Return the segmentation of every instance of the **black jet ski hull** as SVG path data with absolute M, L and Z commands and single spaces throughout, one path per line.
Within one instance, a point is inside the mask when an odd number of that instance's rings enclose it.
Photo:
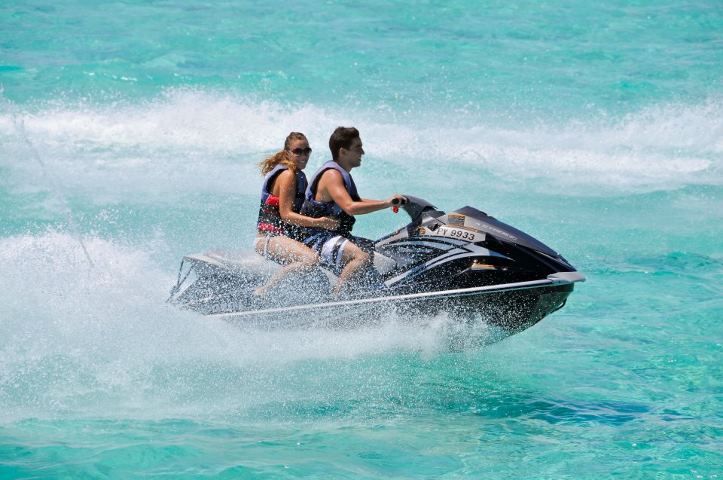
M 409 322 L 427 322 L 442 314 L 456 322 L 482 322 L 504 330 L 505 336 L 517 333 L 533 326 L 547 316 L 563 307 L 577 282 L 585 278 L 576 272 L 554 274 L 545 279 L 485 286 L 335 301 L 328 294 L 329 280 L 318 270 L 304 281 L 306 304 L 298 298 L 275 297 L 266 301 L 254 299 L 249 287 L 262 283 L 267 275 L 249 270 L 240 274 L 200 262 L 201 256 L 196 256 L 192 265 L 203 274 L 187 288 L 174 296 L 174 303 L 204 314 L 209 318 L 225 320 L 240 326 L 268 329 L 287 328 L 352 328 L 371 325 L 390 320 Z
M 349 288 L 342 300 L 332 298 L 329 293 L 331 283 L 337 280 L 329 271 L 317 268 L 301 277 L 288 278 L 273 290 L 272 297 L 258 298 L 253 290 L 267 281 L 273 270 L 269 262 L 236 260 L 224 254 L 205 254 L 184 256 L 178 281 L 169 300 L 179 306 L 234 323 L 265 328 L 288 327 L 354 327 L 391 319 L 418 322 L 428 321 L 443 315 L 463 323 L 482 321 L 511 335 L 533 326 L 546 316 L 563 307 L 575 284 L 586 280 L 565 258 L 533 237 L 469 206 L 446 214 L 421 199 L 409 197 L 410 202 L 404 207 L 412 222 L 373 243 L 374 265 Z
M 548 315 L 563 307 L 574 288 L 574 283 L 584 278 L 575 272 L 551 275 L 546 279 L 506 284 L 397 295 L 390 295 L 356 299 L 271 307 L 267 304 L 257 304 L 257 308 L 240 308 L 237 300 L 205 306 L 209 318 L 222 319 L 239 325 L 266 328 L 312 328 L 319 327 L 342 328 L 366 326 L 392 319 L 396 321 L 411 322 L 429 321 L 439 315 L 447 315 L 452 321 L 465 322 L 483 322 L 503 329 L 508 335 L 516 333 L 534 325 Z

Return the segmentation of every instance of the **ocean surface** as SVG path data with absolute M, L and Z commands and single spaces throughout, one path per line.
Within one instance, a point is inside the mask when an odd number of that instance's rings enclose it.
M 4 0 L 0 5 L 0 479 L 160 478 L 475 479 L 723 479 L 723 3 L 712 1 L 578 1 L 316 2 Z M 216 248 L 251 252 L 261 180 L 256 163 L 280 148 L 288 131 L 305 131 L 314 150 L 308 173 L 328 159 L 327 136 L 338 125 L 359 127 L 367 154 L 354 176 L 364 198 L 385 198 L 395 191 L 422 197 L 447 211 L 470 204 L 535 236 L 558 251 L 588 276 L 562 309 L 529 330 L 493 344 L 480 332 L 460 332 L 445 315 L 422 317 L 416 325 L 391 317 L 374 325 L 346 330 L 248 330 L 166 305 L 182 255 Z M 355 233 L 374 238 L 404 225 L 402 216 L 385 211 L 359 217 Z

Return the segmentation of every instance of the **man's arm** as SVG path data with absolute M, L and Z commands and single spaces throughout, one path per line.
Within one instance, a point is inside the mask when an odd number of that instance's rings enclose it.
M 329 169 L 323 173 L 318 186 L 319 199 L 322 201 L 328 201 L 332 200 L 346 213 L 350 215 L 359 215 L 369 213 L 391 207 L 393 199 L 402 197 L 398 195 L 393 196 L 386 200 L 382 200 L 364 199 L 360 201 L 354 201 L 349 194 L 344 185 L 343 178 L 339 172 L 335 170 Z

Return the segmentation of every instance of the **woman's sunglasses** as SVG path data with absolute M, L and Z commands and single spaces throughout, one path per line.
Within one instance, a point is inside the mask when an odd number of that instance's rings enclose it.
M 299 156 L 303 154 L 308 155 L 312 154 L 312 148 L 308 147 L 304 148 L 296 148 L 290 151 L 294 154 Z

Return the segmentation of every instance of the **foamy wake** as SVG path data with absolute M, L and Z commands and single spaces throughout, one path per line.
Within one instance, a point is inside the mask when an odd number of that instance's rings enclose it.
M 409 324 L 391 317 L 376 325 L 346 330 L 280 330 L 246 329 L 177 309 L 164 303 L 174 278 L 153 262 L 152 246 L 145 249 L 96 238 L 85 238 L 86 255 L 77 238 L 64 233 L 50 232 L 37 236 L 18 236 L 0 239 L 0 270 L 2 277 L 0 292 L 0 402 L 0 422 L 23 418 L 62 415 L 102 416 L 123 413 L 133 416 L 164 416 L 176 413 L 250 408 L 255 404 L 306 396 L 310 392 L 295 390 L 293 380 L 300 375 L 334 375 L 352 361 L 392 352 L 413 352 L 429 359 L 450 347 L 462 348 L 484 344 L 488 333 L 483 326 L 471 334 L 454 330 L 453 323 L 444 317 L 426 319 L 422 324 Z
M 7 101 L 0 105 L 0 134 L 4 166 L 22 182 L 37 175 L 37 165 L 27 162 L 29 148 L 34 148 L 68 188 L 88 189 L 113 186 L 115 191 L 198 192 L 256 192 L 258 181 L 255 164 L 264 154 L 276 150 L 289 130 L 305 131 L 317 152 L 311 161 L 320 162 L 328 156 L 325 147 L 330 130 L 337 125 L 356 125 L 362 131 L 368 156 L 398 164 L 402 168 L 415 168 L 422 159 L 431 173 L 466 164 L 513 182 L 529 185 L 534 178 L 541 188 L 560 187 L 573 192 L 630 191 L 675 188 L 688 184 L 707 183 L 717 185 L 723 183 L 721 163 L 723 156 L 723 101 L 715 99 L 699 105 L 663 105 L 615 119 L 601 117 L 563 123 L 552 120 L 509 129 L 487 124 L 483 119 L 466 119 L 441 111 L 434 121 L 419 119 L 413 124 L 400 124 L 375 111 L 339 112 L 308 104 L 289 105 L 256 101 L 232 95 L 175 89 L 160 97 L 142 104 L 86 105 L 43 105 L 21 111 Z

